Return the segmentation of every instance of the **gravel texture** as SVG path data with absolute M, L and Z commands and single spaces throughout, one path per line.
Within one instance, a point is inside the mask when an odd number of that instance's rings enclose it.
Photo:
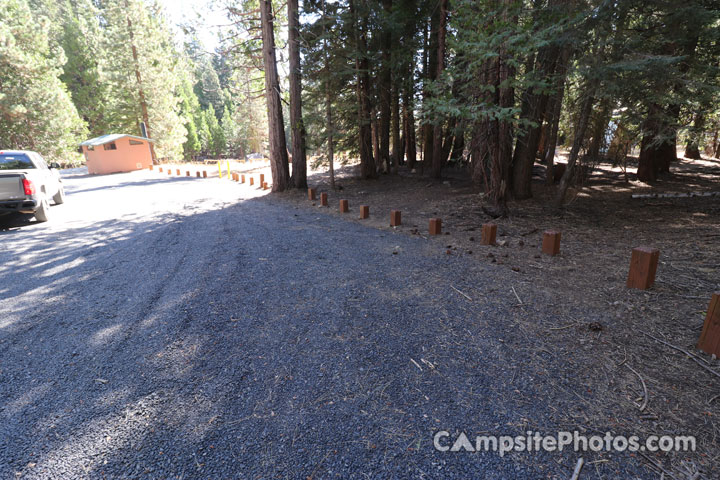
M 461 478 L 510 479 L 569 478 L 579 455 L 573 452 L 496 454 L 436 452 L 432 445 L 435 431 L 521 435 L 527 430 L 549 433 L 578 427 L 555 422 L 553 413 L 595 401 L 582 385 L 589 373 L 568 367 L 560 356 L 547 353 L 541 373 L 527 354 L 545 355 L 532 337 L 523 334 L 522 322 L 556 322 L 532 287 L 514 285 L 511 271 L 490 265 L 472 264 L 425 239 L 381 231 L 321 214 L 311 206 L 294 208 L 224 179 L 166 178 L 147 172 L 97 177 L 65 173 L 69 203 L 50 209 L 55 218 L 45 225 L 14 218 L 0 219 L 0 357 L 0 478 L 362 478 Z M 653 478 L 630 455 L 617 453 L 602 457 L 611 461 L 586 467 L 582 478 Z M 594 312 L 575 312 L 592 321 Z

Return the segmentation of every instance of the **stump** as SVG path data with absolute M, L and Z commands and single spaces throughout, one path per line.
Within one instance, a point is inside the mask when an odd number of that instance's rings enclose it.
M 555 256 L 559 254 L 560 250 L 561 232 L 554 230 L 549 230 L 544 232 L 543 236 L 542 251 L 545 255 Z
M 316 189 L 314 188 L 308 188 L 308 199 L 312 201 L 316 200 Z
M 390 217 L 390 226 L 394 226 L 393 227 L 402 225 L 401 224 L 401 211 L 397 210 L 391 210 Z
M 346 213 L 349 211 L 349 207 L 348 200 L 342 199 L 339 203 L 339 209 L 340 213 Z
M 629 273 L 627 281 L 627 288 L 642 289 L 642 290 L 650 288 L 654 283 L 659 257 L 659 250 L 654 248 L 642 246 L 633 249 L 632 253 Z
M 363 205 L 361 205 L 360 208 L 360 219 L 365 219 L 369 218 L 369 206 Z
M 703 328 L 698 344 L 699 349 L 709 354 L 713 354 L 720 357 L 720 292 L 716 292 L 712 296 L 707 312 Z
M 431 218 L 429 221 L 429 234 L 432 235 L 440 235 L 441 233 L 442 227 L 442 223 L 440 218 Z
M 495 245 L 496 239 L 497 229 L 497 225 L 492 223 L 487 223 L 482 225 L 481 236 L 481 245 Z
M 323 206 L 327 207 L 328 205 L 328 200 L 327 193 L 322 192 L 320 196 L 320 200 L 321 206 Z

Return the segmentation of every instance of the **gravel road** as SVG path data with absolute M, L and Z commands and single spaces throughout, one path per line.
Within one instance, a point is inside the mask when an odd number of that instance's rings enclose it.
M 571 428 L 552 419 L 557 410 L 578 408 L 583 373 L 564 369 L 562 360 L 549 355 L 544 367 L 564 388 L 549 391 L 525 354 L 535 340 L 522 334 L 520 319 L 552 320 L 541 299 L 529 288 L 518 290 L 523 306 L 512 291 L 512 272 L 501 267 L 476 264 L 447 254 L 436 242 L 369 228 L 316 212 L 316 207 L 290 205 L 226 180 L 164 177 L 149 172 L 93 177 L 74 171 L 65 173 L 68 203 L 51 209 L 54 219 L 44 225 L 13 218 L 0 221 L 0 478 L 288 478 L 470 478 L 503 479 L 570 478 L 579 453 L 514 453 L 501 458 L 496 452 L 437 452 L 432 437 L 439 430 L 469 434 L 524 435 L 527 429 L 550 433 Z M 610 455 L 603 478 L 653 478 L 625 454 Z M 599 468 L 588 467 L 581 478 L 595 478 Z

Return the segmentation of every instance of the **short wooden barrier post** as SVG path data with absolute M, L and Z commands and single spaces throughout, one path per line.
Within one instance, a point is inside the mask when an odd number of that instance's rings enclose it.
M 320 200 L 321 206 L 328 206 L 328 198 L 327 193 L 324 192 L 320 194 Z
M 542 251 L 545 255 L 555 256 L 559 254 L 560 252 L 561 232 L 554 230 L 549 230 L 544 232 L 543 236 Z
M 698 345 L 699 349 L 707 353 L 713 355 L 720 356 L 720 292 L 716 292 L 712 296 L 707 312 L 703 328 Z
M 390 226 L 400 226 L 401 224 L 401 211 L 397 210 L 391 210 L 390 217 Z
M 159 167 L 159 173 L 163 173 L 163 168 L 161 167 Z
M 240 183 L 245 183 L 245 176 L 243 173 L 240 178 L 241 178 Z
M 151 171 L 155 168 L 154 167 L 151 163 L 149 166 L 149 170 Z
M 269 187 L 268 188 L 268 184 L 267 182 L 263 182 L 263 190 L 267 190 Z
M 186 177 L 190 177 L 191 175 L 190 171 L 186 171 Z
M 181 176 L 181 171 L 180 169 L 176 169 L 176 172 L 177 176 Z
M 308 199 L 312 201 L 316 200 L 316 189 L 314 188 L 308 188 Z
M 341 199 L 339 203 L 339 209 L 340 213 L 347 213 L 349 210 L 349 205 L 348 200 L 344 199 Z
M 172 175 L 172 169 L 168 169 L 168 174 L 169 176 Z
M 205 169 L 203 172 L 203 178 L 207 178 L 208 174 L 207 176 L 207 172 Z
M 249 181 L 249 185 L 252 186 L 254 185 L 254 178 L 251 176 L 250 175 Z
M 264 178 L 264 174 L 259 174 L 259 183 L 260 187 L 264 187 L 263 186 L 265 182 Z
M 493 223 L 487 223 L 482 225 L 481 236 L 481 245 L 495 245 L 496 241 L 497 229 L 497 225 Z
M 654 248 L 642 246 L 633 249 L 632 253 L 629 273 L 627 281 L 627 288 L 642 289 L 642 290 L 650 288 L 654 283 L 659 257 L 659 250 Z
M 360 206 L 360 219 L 365 219 L 369 218 L 369 206 L 365 205 L 361 205 L 363 206 Z
M 196 171 L 196 177 L 199 178 L 201 177 L 201 173 L 200 171 Z
M 442 222 L 440 218 L 431 218 L 429 221 L 429 234 L 432 235 L 439 235 L 441 234 L 442 226 Z

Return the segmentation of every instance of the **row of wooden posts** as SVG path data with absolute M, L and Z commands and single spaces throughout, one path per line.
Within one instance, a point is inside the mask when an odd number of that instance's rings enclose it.
M 246 179 L 246 175 L 228 171 L 228 178 L 230 178 L 234 181 L 241 183 L 245 183 Z M 271 188 L 265 180 L 265 174 L 258 174 L 258 181 L 259 188 L 266 190 Z M 160 173 L 164 173 L 164 169 L 167 169 L 167 173 L 170 177 L 173 173 L 172 167 L 164 167 L 160 166 L 157 171 Z M 196 173 L 196 178 L 208 178 L 207 170 L 198 171 Z M 248 182 L 250 186 L 254 186 L 254 178 L 252 175 L 248 175 Z M 182 170 L 176 167 L 175 171 L 177 176 L 182 176 Z M 188 169 L 185 176 L 188 177 L 192 177 L 191 173 Z M 150 165 L 149 169 L 154 171 L 154 166 Z
M 644 246 L 632 249 L 629 272 L 626 284 L 627 288 L 645 290 L 653 286 L 655 280 L 660 253 L 658 249 Z M 707 353 L 720 357 L 720 291 L 712 295 L 698 347 Z M 560 252 L 561 232 L 556 230 L 548 230 L 543 233 L 542 252 L 550 256 L 557 256 Z M 493 223 L 482 224 L 481 239 L 481 245 L 496 245 L 497 225 Z M 440 235 L 442 231 L 442 220 L 438 218 L 430 218 L 428 230 L 430 235 Z M 396 227 L 401 225 L 401 210 L 390 210 L 390 226 Z M 347 199 L 340 199 L 339 204 L 339 213 L 349 213 L 349 203 Z M 369 219 L 369 206 L 361 204 L 359 219 Z M 328 194 L 324 192 L 320 194 L 320 206 L 328 206 Z M 316 202 L 316 188 L 308 188 L 308 199 Z

